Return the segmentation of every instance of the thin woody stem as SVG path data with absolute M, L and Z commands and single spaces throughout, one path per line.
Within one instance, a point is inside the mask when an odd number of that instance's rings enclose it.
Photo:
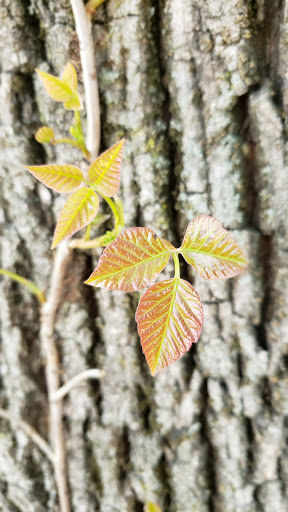
M 87 117 L 87 127 L 86 146 L 91 155 L 92 161 L 96 159 L 98 155 L 100 143 L 100 111 L 98 85 L 97 76 L 96 63 L 94 53 L 94 48 L 92 34 L 92 29 L 90 17 L 86 12 L 83 0 L 70 0 L 74 16 L 77 34 L 79 40 L 82 71 L 85 93 L 85 98 Z
M 61 399 L 65 397 L 74 387 L 78 386 L 80 382 L 84 380 L 91 379 L 101 379 L 105 374 L 103 370 L 95 369 L 89 369 L 81 372 L 69 380 L 67 383 L 57 390 L 53 397 L 53 401 L 56 401 Z
M 61 512 L 71 512 L 68 489 L 66 470 L 66 455 L 64 434 L 63 427 L 63 420 L 62 399 L 57 402 L 53 401 L 53 396 L 59 388 L 61 384 L 58 352 L 54 336 L 54 330 L 57 311 L 61 301 L 64 277 L 69 258 L 70 252 L 67 244 L 65 242 L 58 247 L 56 253 L 56 257 L 52 273 L 50 288 L 48 295 L 47 300 L 42 307 L 41 328 L 40 333 L 42 347 L 46 361 L 46 382 L 49 402 L 50 422 L 50 442 L 54 453 L 55 463 L 55 478 L 58 491 Z
M 44 454 L 51 463 L 55 466 L 55 458 L 53 453 L 50 447 L 46 441 L 39 435 L 35 429 L 23 420 L 13 415 L 8 411 L 0 408 L 0 418 L 4 419 L 15 425 L 15 427 L 19 428 L 24 431 L 31 440 Z

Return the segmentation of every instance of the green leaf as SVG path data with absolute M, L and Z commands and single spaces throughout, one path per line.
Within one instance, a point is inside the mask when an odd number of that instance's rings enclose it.
M 29 166 L 25 168 L 32 174 L 41 182 L 49 188 L 50 188 L 57 192 L 63 193 L 67 193 L 72 192 L 78 188 L 81 184 L 83 179 L 83 175 L 81 170 L 74 166 L 70 165 L 43 165 L 39 166 Z
M 150 287 L 141 298 L 136 313 L 136 320 L 138 324 L 138 332 L 141 339 L 142 349 L 153 376 L 162 369 L 168 366 L 186 353 L 190 348 L 192 344 L 197 342 L 200 336 L 203 322 L 203 308 L 198 294 L 191 284 L 186 281 L 179 278 L 174 278 L 157 283 Z
M 97 194 L 90 188 L 84 187 L 77 190 L 69 197 L 62 210 L 56 227 L 52 246 L 52 250 L 62 241 L 70 237 L 75 233 L 90 223 L 95 217 L 97 213 L 99 205 L 99 200 Z
M 49 74 L 42 71 L 35 69 L 42 82 L 45 88 L 48 95 L 55 101 L 64 103 L 64 108 L 68 110 L 78 110 L 83 108 L 81 99 L 78 93 L 73 91 L 69 85 L 62 80 Z
M 185 260 L 205 279 L 216 279 L 233 277 L 243 271 L 247 265 L 247 261 L 238 245 L 227 231 L 222 226 L 218 219 L 208 216 L 202 215 L 194 219 L 188 226 L 184 238 L 183 243 L 179 250 L 182 254 Z
M 167 241 L 158 237 L 153 231 L 147 228 L 140 227 L 138 228 L 131 228 L 122 232 L 116 237 L 115 241 L 108 245 L 99 260 L 98 266 L 85 283 L 114 290 L 135 291 L 150 285 L 153 282 L 168 263 L 169 255 L 175 251 L 175 248 Z
M 158 505 L 154 503 L 149 501 L 148 503 L 147 501 L 144 512 L 162 512 L 162 510 Z
M 0 268 L 0 275 L 3 275 L 19 283 L 28 289 L 32 294 L 36 295 L 40 303 L 43 304 L 46 300 L 44 293 L 40 289 L 40 288 L 31 281 L 17 274 L 4 269 Z
M 53 141 L 55 138 L 55 134 L 53 129 L 47 126 L 42 126 L 44 127 L 39 128 L 35 135 L 35 139 L 38 140 L 36 141 L 43 144 L 53 142 Z
M 78 88 L 78 83 L 77 74 L 75 69 L 73 65 L 69 62 L 68 62 L 65 68 L 61 78 L 64 83 L 67 84 L 74 93 L 77 92 Z
M 114 197 L 118 191 L 120 180 L 120 167 L 123 153 L 124 139 L 123 139 L 98 157 L 92 164 L 88 172 L 88 176 L 93 185 L 100 194 L 109 197 Z
M 83 105 L 81 99 L 79 95 L 74 93 L 72 97 L 63 104 L 64 108 L 67 110 L 73 110 L 73 111 L 77 110 L 81 110 L 83 107 Z

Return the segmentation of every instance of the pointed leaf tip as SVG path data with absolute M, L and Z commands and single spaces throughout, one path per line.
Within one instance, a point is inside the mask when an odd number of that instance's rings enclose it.
M 83 175 L 81 170 L 74 166 L 70 165 L 43 165 L 39 166 L 29 166 L 25 168 L 36 178 L 45 185 L 55 191 L 61 193 L 67 193 L 75 191 L 81 184 L 83 179 Z
M 240 248 L 231 236 L 228 231 L 224 229 L 220 221 L 213 217 L 202 215 L 190 222 L 187 228 L 182 245 L 179 250 L 182 254 L 185 260 L 205 279 L 220 279 L 232 277 L 242 272 L 247 267 L 247 262 Z
M 74 66 L 69 62 L 68 62 L 64 70 L 61 78 L 63 82 L 69 86 L 74 93 L 77 92 L 78 88 L 78 83 L 77 74 Z
M 140 300 L 136 313 L 136 320 L 138 324 L 138 331 L 141 341 L 142 349 L 147 361 L 149 367 L 153 376 L 161 370 L 171 364 L 186 353 L 190 348 L 192 344 L 197 342 L 200 336 L 204 317 L 202 304 L 199 295 L 190 283 L 181 279 L 174 278 L 156 283 L 147 290 Z
M 164 269 L 168 262 L 169 256 L 175 249 L 169 242 L 156 236 L 154 232 L 147 228 L 140 227 L 127 229 L 119 234 L 114 241 L 107 246 L 99 260 L 98 266 L 85 283 L 94 286 L 103 287 L 115 290 L 131 291 L 135 291 L 150 285 L 156 279 L 160 272 Z
M 93 184 L 98 192 L 103 195 L 110 197 L 114 197 L 118 192 L 120 181 L 120 169 L 124 145 L 124 138 L 99 156 L 92 164 L 88 173 L 89 179 Z
M 90 188 L 86 187 L 82 187 L 72 194 L 66 202 L 61 212 L 55 231 L 52 247 L 53 249 L 62 241 L 70 237 L 78 231 L 88 225 L 95 217 L 98 211 L 99 203 L 98 195 Z

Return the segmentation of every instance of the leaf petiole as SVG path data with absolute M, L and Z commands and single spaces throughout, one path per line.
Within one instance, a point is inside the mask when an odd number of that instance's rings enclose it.
M 174 253 L 173 256 L 175 267 L 175 273 L 174 278 L 176 279 L 180 279 L 180 269 L 179 258 L 177 253 Z
M 75 147 L 81 151 L 85 157 L 85 158 L 89 159 L 90 158 L 90 154 L 85 145 L 75 141 L 72 139 L 64 137 L 65 138 L 56 139 L 52 140 L 54 141 L 50 143 L 54 145 L 57 144 L 67 144 L 71 145 Z
M 113 214 L 114 218 L 114 230 L 117 231 L 119 227 L 120 223 L 120 218 L 118 210 L 115 204 L 112 199 L 106 196 L 102 195 L 100 196 L 106 201 L 110 208 Z
M 4 275 L 26 287 L 29 291 L 37 297 L 40 303 L 40 304 L 44 304 L 46 301 L 45 295 L 44 294 L 37 285 L 23 277 L 17 274 L 4 269 L 0 269 L 0 275 Z

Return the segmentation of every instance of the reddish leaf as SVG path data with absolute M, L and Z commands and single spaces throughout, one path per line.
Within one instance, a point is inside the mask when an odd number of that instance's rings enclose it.
M 123 153 L 124 139 L 123 139 L 105 152 L 96 159 L 91 166 L 88 173 L 89 180 L 91 181 L 99 193 L 105 196 L 112 197 L 116 195 L 118 191 L 120 180 L 120 167 Z
M 243 271 L 248 264 L 238 245 L 227 231 L 222 226 L 219 220 L 212 217 L 203 215 L 195 218 L 188 226 L 185 235 L 182 246 L 179 250 L 187 262 L 194 267 L 201 276 L 206 279 L 215 279 L 232 277 Z
M 43 144 L 48 143 L 49 143 L 55 139 L 55 134 L 53 129 L 47 126 L 42 126 L 44 127 L 39 128 L 36 134 L 35 133 L 35 138 L 38 142 Z
M 169 255 L 176 250 L 170 243 L 163 239 L 157 237 L 153 231 L 147 228 L 140 227 L 138 228 L 131 228 L 119 234 L 116 238 L 104 251 L 100 259 L 96 269 L 85 283 L 95 286 L 117 290 L 130 291 L 135 291 L 150 285 L 156 279 L 158 275 L 168 263 Z
M 138 330 L 141 341 L 142 349 L 153 376 L 162 369 L 168 366 L 182 356 L 189 350 L 192 344 L 197 342 L 200 336 L 203 322 L 203 308 L 198 294 L 191 284 L 184 280 L 178 278 L 174 278 L 154 284 L 145 293 L 140 300 L 136 314 L 136 320 L 138 324 Z
M 55 231 L 52 247 L 52 249 L 56 247 L 58 243 L 70 237 L 75 233 L 87 225 L 93 220 L 97 213 L 99 204 L 99 200 L 97 194 L 90 188 L 84 187 L 79 189 L 71 195 L 65 204 L 61 212 Z
M 63 193 L 67 193 L 72 192 L 77 189 L 80 185 L 83 179 L 83 175 L 80 169 L 74 166 L 70 165 L 43 165 L 39 166 L 30 166 L 25 168 L 30 172 L 41 182 L 49 188 L 50 188 L 57 192 Z

